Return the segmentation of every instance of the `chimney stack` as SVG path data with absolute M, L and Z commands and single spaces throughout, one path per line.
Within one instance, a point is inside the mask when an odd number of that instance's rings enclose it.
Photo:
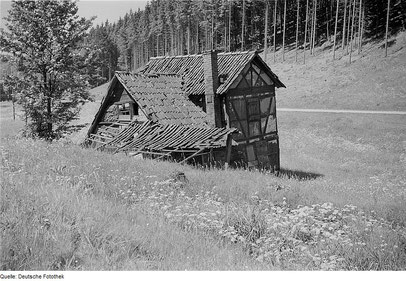
M 206 112 L 208 116 L 210 124 L 216 127 L 222 127 L 221 116 L 221 111 L 220 98 L 217 96 L 216 92 L 219 85 L 218 70 L 218 66 L 217 51 L 211 50 L 203 53 L 203 64 L 204 74 L 205 96 L 205 106 Z

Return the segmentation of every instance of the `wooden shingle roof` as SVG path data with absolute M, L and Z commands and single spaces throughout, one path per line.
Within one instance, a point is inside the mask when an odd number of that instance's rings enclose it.
M 207 127 L 207 114 L 189 100 L 184 91 L 182 78 L 173 74 L 148 74 L 121 72 L 116 72 L 116 78 L 124 87 L 128 93 L 140 107 L 141 110 L 148 116 L 150 120 L 158 122 L 161 124 L 192 125 Z
M 140 71 L 145 74 L 158 73 L 172 73 L 180 75 L 183 77 L 185 83 L 184 87 L 187 95 L 203 95 L 205 86 L 204 83 L 203 54 L 192 55 L 165 57 L 153 57 Z M 274 81 L 276 86 L 281 87 L 285 87 L 278 78 L 262 60 L 256 51 L 246 51 L 242 52 L 222 53 L 218 53 L 218 75 L 226 78 L 223 84 L 219 85 L 216 93 L 220 95 L 227 91 L 229 87 L 242 71 L 247 64 L 251 62 L 254 58 L 258 57 L 261 62 Z

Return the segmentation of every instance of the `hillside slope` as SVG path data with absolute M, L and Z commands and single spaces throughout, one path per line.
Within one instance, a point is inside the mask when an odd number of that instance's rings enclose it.
M 277 90 L 278 106 L 284 108 L 306 108 L 376 110 L 406 110 L 406 31 L 394 37 L 390 41 L 387 58 L 383 57 L 385 53 L 383 41 L 365 43 L 359 56 L 357 50 L 353 51 L 351 64 L 349 64 L 349 56 L 339 47 L 336 51 L 336 60 L 333 61 L 332 46 L 325 45 L 317 48 L 314 56 L 310 55 L 310 50 L 306 51 L 306 65 L 303 64 L 303 50 L 299 51 L 297 64 L 295 61 L 295 51 L 292 50 L 285 55 L 285 62 L 282 62 L 282 55 L 280 50 L 276 55 L 276 63 L 274 63 L 273 54 L 269 54 L 267 62 L 283 82 L 287 88 Z

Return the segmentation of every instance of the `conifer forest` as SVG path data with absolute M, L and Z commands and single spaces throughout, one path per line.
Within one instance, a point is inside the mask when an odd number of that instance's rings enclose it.
M 148 2 L 144 10 L 130 11 L 114 23 L 106 22 L 93 28 L 86 43 L 95 46 L 102 51 L 100 74 L 108 80 L 116 69 L 135 70 L 145 64 L 150 57 L 161 56 L 195 54 L 211 49 L 227 52 L 250 50 L 264 50 L 264 55 L 272 56 L 278 50 L 283 55 L 273 59 L 284 60 L 285 51 L 294 50 L 301 55 L 312 54 L 314 47 L 324 45 L 335 49 L 339 47 L 351 52 L 356 50 L 360 52 L 363 43 L 368 40 L 381 39 L 406 27 L 406 3 L 401 0 L 248 0 L 153 0 Z

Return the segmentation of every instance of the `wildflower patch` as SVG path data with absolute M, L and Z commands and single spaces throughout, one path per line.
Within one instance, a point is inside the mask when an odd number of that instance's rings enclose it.
M 291 207 L 284 201 L 278 205 L 254 195 L 250 202 L 244 205 L 222 201 L 215 188 L 191 195 L 184 189 L 178 187 L 183 183 L 170 179 L 163 181 L 154 181 L 142 187 L 133 186 L 126 190 L 119 190 L 119 196 L 131 204 L 138 204 L 143 205 L 152 212 L 159 214 L 186 231 L 199 231 L 232 243 L 238 243 L 257 261 L 269 263 L 283 269 L 327 270 L 357 270 L 395 268 L 406 268 L 406 258 L 402 262 L 397 256 L 406 257 L 406 251 L 400 251 L 399 246 L 406 241 L 406 233 L 405 229 L 393 226 L 384 220 L 368 216 L 355 206 L 349 205 L 339 208 L 330 203 Z M 381 236 L 380 247 L 376 246 L 376 236 Z M 397 261 L 390 265 L 384 264 L 383 260 L 390 260 Z

